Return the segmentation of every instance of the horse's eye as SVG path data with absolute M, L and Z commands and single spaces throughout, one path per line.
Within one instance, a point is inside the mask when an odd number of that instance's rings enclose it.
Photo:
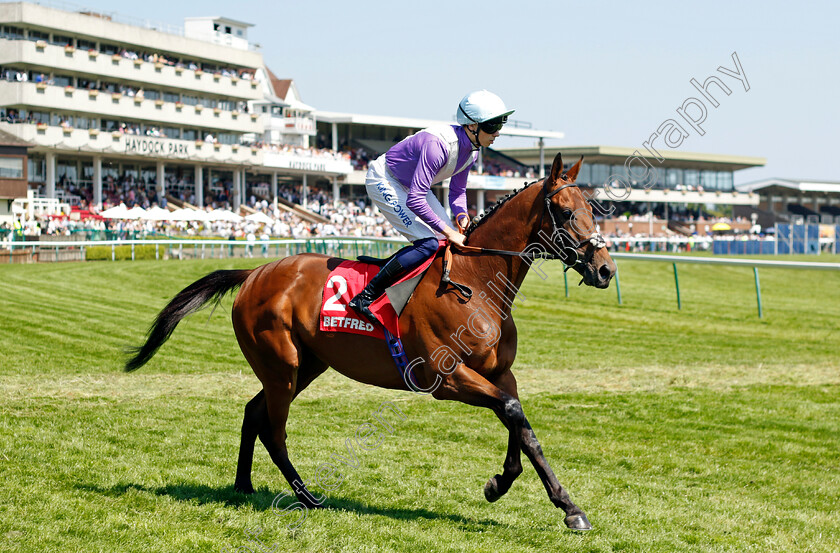
M 562 211 L 562 215 L 564 219 L 571 219 L 573 215 L 573 214 L 572 210 L 565 208 Z

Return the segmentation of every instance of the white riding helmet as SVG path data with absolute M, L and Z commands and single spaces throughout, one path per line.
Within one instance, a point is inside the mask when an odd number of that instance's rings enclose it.
M 502 100 L 495 94 L 486 90 L 479 90 L 467 94 L 460 102 L 456 117 L 458 124 L 465 125 L 476 123 L 480 123 L 501 117 L 507 117 L 516 110 L 508 110 Z

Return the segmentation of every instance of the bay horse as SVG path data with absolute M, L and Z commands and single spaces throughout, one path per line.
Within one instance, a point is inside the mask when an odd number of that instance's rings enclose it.
M 307 508 L 319 508 L 287 456 L 285 429 L 291 401 L 329 367 L 358 382 L 389 389 L 427 391 L 437 400 L 453 400 L 492 410 L 510 432 L 502 473 L 489 478 L 483 492 L 490 503 L 504 495 L 522 471 L 521 452 L 531 461 L 553 504 L 565 512 L 564 524 L 575 530 L 592 529 L 584 512 L 575 505 L 552 471 L 519 402 L 516 381 L 511 370 L 517 347 L 517 331 L 511 315 L 513 302 L 528 271 L 539 257 L 560 259 L 581 275 L 583 284 L 606 289 L 617 270 L 596 227 L 591 206 L 575 183 L 583 158 L 563 173 L 562 157 L 557 154 L 548 177 L 531 184 L 497 202 L 466 231 L 466 248 L 452 253 L 451 280 L 465 284 L 455 289 L 440 282 L 444 271 L 442 255 L 435 258 L 398 319 L 406 358 L 423 361 L 412 368 L 413 383 L 398 373 L 388 345 L 381 339 L 355 334 L 319 331 L 319 315 L 326 278 L 342 259 L 310 253 L 292 256 L 249 270 L 217 270 L 182 290 L 157 316 L 143 345 L 133 350 L 124 370 L 134 371 L 149 361 L 184 317 L 239 287 L 232 309 L 233 326 L 240 348 L 264 388 L 246 405 L 235 482 L 238 492 L 253 493 L 251 474 L 255 442 L 258 436 L 299 500 Z M 464 286 L 481 291 L 476 297 L 465 297 Z

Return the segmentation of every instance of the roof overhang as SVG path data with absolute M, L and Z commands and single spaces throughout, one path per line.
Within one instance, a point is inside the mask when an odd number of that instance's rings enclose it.
M 231 24 L 237 26 L 246 27 L 246 28 L 255 26 L 253 24 L 236 20 L 229 18 L 221 16 L 207 16 L 205 17 L 184 17 L 185 21 L 204 21 L 211 20 L 215 22 Z
M 799 180 L 777 179 L 773 178 L 741 184 L 736 186 L 737 189 L 744 192 L 762 192 L 766 193 L 773 192 L 781 193 L 785 192 L 812 193 L 840 194 L 840 182 L 801 181 Z
M 437 125 L 456 124 L 452 121 L 430 120 L 424 119 L 344 113 L 315 110 L 315 116 L 318 121 L 339 124 L 350 124 L 422 129 Z M 502 128 L 500 132 L 502 136 L 539 138 L 564 138 L 565 134 L 561 132 L 545 130 L 518 128 L 510 126 Z
M 545 158 L 555 157 L 558 152 L 571 159 L 584 156 L 588 164 L 599 163 L 623 165 L 626 159 L 640 156 L 653 162 L 662 163 L 667 162 L 668 167 L 675 168 L 687 168 L 696 169 L 700 167 L 712 170 L 736 170 L 762 166 L 766 164 L 766 159 L 761 157 L 741 156 L 678 151 L 669 151 L 662 149 L 658 150 L 659 157 L 643 148 L 604 146 L 579 146 L 545 147 Z M 504 148 L 501 152 L 529 165 L 538 163 L 540 152 L 538 148 Z

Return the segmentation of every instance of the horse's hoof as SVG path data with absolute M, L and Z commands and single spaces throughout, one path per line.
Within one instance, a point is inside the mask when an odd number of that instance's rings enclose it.
M 499 491 L 497 481 L 495 476 L 489 479 L 484 488 L 484 494 L 487 501 L 492 503 L 499 499 L 503 495 Z
M 593 529 L 585 514 L 583 513 L 578 514 L 568 515 L 564 520 L 567 527 L 573 530 L 583 531 L 587 531 Z
M 251 494 L 256 493 L 251 483 L 242 484 L 234 483 L 234 491 L 244 494 Z

